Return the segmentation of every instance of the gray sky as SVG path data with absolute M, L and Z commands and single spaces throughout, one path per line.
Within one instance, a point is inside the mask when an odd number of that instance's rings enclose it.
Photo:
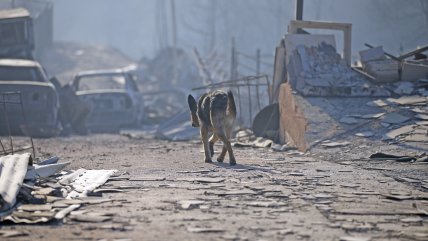
M 137 60 L 143 56 L 152 57 L 159 48 L 167 42 L 172 43 L 171 36 L 170 0 L 55 0 L 55 13 L 54 36 L 56 41 L 71 41 L 106 44 L 115 47 Z M 261 48 L 263 54 L 272 54 L 275 47 L 286 30 L 287 23 L 294 15 L 294 0 L 176 0 L 178 46 L 189 50 L 195 46 L 204 54 L 213 48 L 222 53 L 229 53 L 231 45 L 231 37 L 235 37 L 238 49 L 245 53 L 254 54 L 257 48 Z M 364 48 L 363 43 L 367 42 L 376 45 L 384 45 L 384 49 L 393 53 L 398 53 L 401 45 L 405 51 L 428 43 L 428 21 L 417 0 L 305 0 L 304 11 L 304 20 L 312 20 L 346 22 L 353 24 L 353 55 L 357 56 L 357 51 Z

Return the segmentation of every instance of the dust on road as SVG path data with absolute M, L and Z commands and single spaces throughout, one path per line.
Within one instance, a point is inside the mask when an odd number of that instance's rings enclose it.
M 119 189 L 118 192 L 104 193 L 103 197 L 112 198 L 111 202 L 83 207 L 65 218 L 65 224 L 2 226 L 3 230 L 20 230 L 30 235 L 14 239 L 19 240 L 114 240 L 284 240 L 398 240 L 409 239 L 422 240 L 427 238 L 427 224 L 428 196 L 420 187 L 408 185 L 384 174 L 379 170 L 360 165 L 356 162 L 345 162 L 324 161 L 319 156 L 289 154 L 268 149 L 234 148 L 238 165 L 231 167 L 226 163 L 204 163 L 201 142 L 172 142 L 157 140 L 134 140 L 118 135 L 91 135 L 35 140 L 38 151 L 42 156 L 59 155 L 63 161 L 74 161 L 67 169 L 117 169 L 119 178 L 113 178 L 101 188 Z M 109 222 L 82 222 L 74 217 L 87 212 L 100 212 L 113 217 Z M 426 164 L 418 163 L 417 169 L 427 170 Z M 222 146 L 215 146 L 217 156 Z

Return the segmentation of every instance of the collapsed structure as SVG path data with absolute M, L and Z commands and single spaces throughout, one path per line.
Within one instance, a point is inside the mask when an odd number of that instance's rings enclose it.
M 374 48 L 360 52 L 362 66 L 351 66 L 350 52 L 352 24 L 303 21 L 290 21 L 289 34 L 285 35 L 276 51 L 272 93 L 274 101 L 278 101 L 279 117 L 279 130 L 278 141 L 295 146 L 302 152 L 319 142 L 364 125 L 364 120 L 371 120 L 380 119 L 384 126 L 390 130 L 402 127 L 398 124 L 410 123 L 411 127 L 406 134 L 418 129 L 422 130 L 417 133 L 424 133 L 427 123 L 425 119 L 428 113 L 427 105 L 428 99 L 427 90 L 428 64 L 425 58 L 410 61 L 404 60 L 428 49 L 425 47 L 411 52 L 400 57 L 395 57 L 382 51 L 382 47 Z M 344 57 L 342 58 L 336 51 L 334 35 L 295 34 L 302 28 L 319 28 L 340 30 L 344 31 Z M 407 117 L 402 121 L 390 123 L 389 114 L 398 112 Z M 404 105 L 414 105 L 418 115 L 413 114 L 399 108 Z M 428 141 L 427 135 L 423 134 L 411 140 L 418 142 Z M 403 102 L 399 99 L 387 97 L 398 97 L 402 95 L 413 95 Z M 378 98 L 387 103 L 383 105 L 369 104 Z M 378 109 L 387 105 L 389 109 Z

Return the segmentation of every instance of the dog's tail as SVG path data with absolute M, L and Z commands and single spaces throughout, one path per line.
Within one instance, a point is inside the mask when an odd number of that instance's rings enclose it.
M 230 114 L 234 116 L 235 118 L 237 114 L 236 107 L 234 97 L 232 91 L 229 90 L 227 93 L 228 99 L 228 107 L 227 107 Z

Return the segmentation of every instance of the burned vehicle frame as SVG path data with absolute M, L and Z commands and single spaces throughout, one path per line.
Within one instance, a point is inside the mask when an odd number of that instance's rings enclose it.
M 89 107 L 90 112 L 85 121 L 85 125 L 88 130 L 94 132 L 118 132 L 121 128 L 134 127 L 140 125 L 144 115 L 144 108 L 142 96 L 138 89 L 137 85 L 130 74 L 120 69 L 112 69 L 108 70 L 96 70 L 79 72 L 73 79 L 72 86 L 76 94 L 83 103 Z
M 33 59 L 33 54 L 35 43 L 34 37 L 33 22 L 31 17 L 29 11 L 23 8 L 16 8 L 14 9 L 10 9 L 0 10 L 0 58 L 16 58 Z
M 0 109 L 0 116 L 7 115 L 9 119 L 9 123 L 10 133 L 19 135 L 23 134 L 35 137 L 50 137 L 58 135 L 61 129 L 58 119 L 59 102 L 57 93 L 54 85 L 50 83 L 44 70 L 38 62 L 32 60 L 14 59 L 0 59 L 0 90 L 3 92 L 20 92 L 22 97 L 23 108 L 28 120 L 23 119 L 21 107 L 15 105 L 7 106 L 7 108 Z M 7 130 L 4 118 L 0 118 L 0 134 L 6 134 Z

